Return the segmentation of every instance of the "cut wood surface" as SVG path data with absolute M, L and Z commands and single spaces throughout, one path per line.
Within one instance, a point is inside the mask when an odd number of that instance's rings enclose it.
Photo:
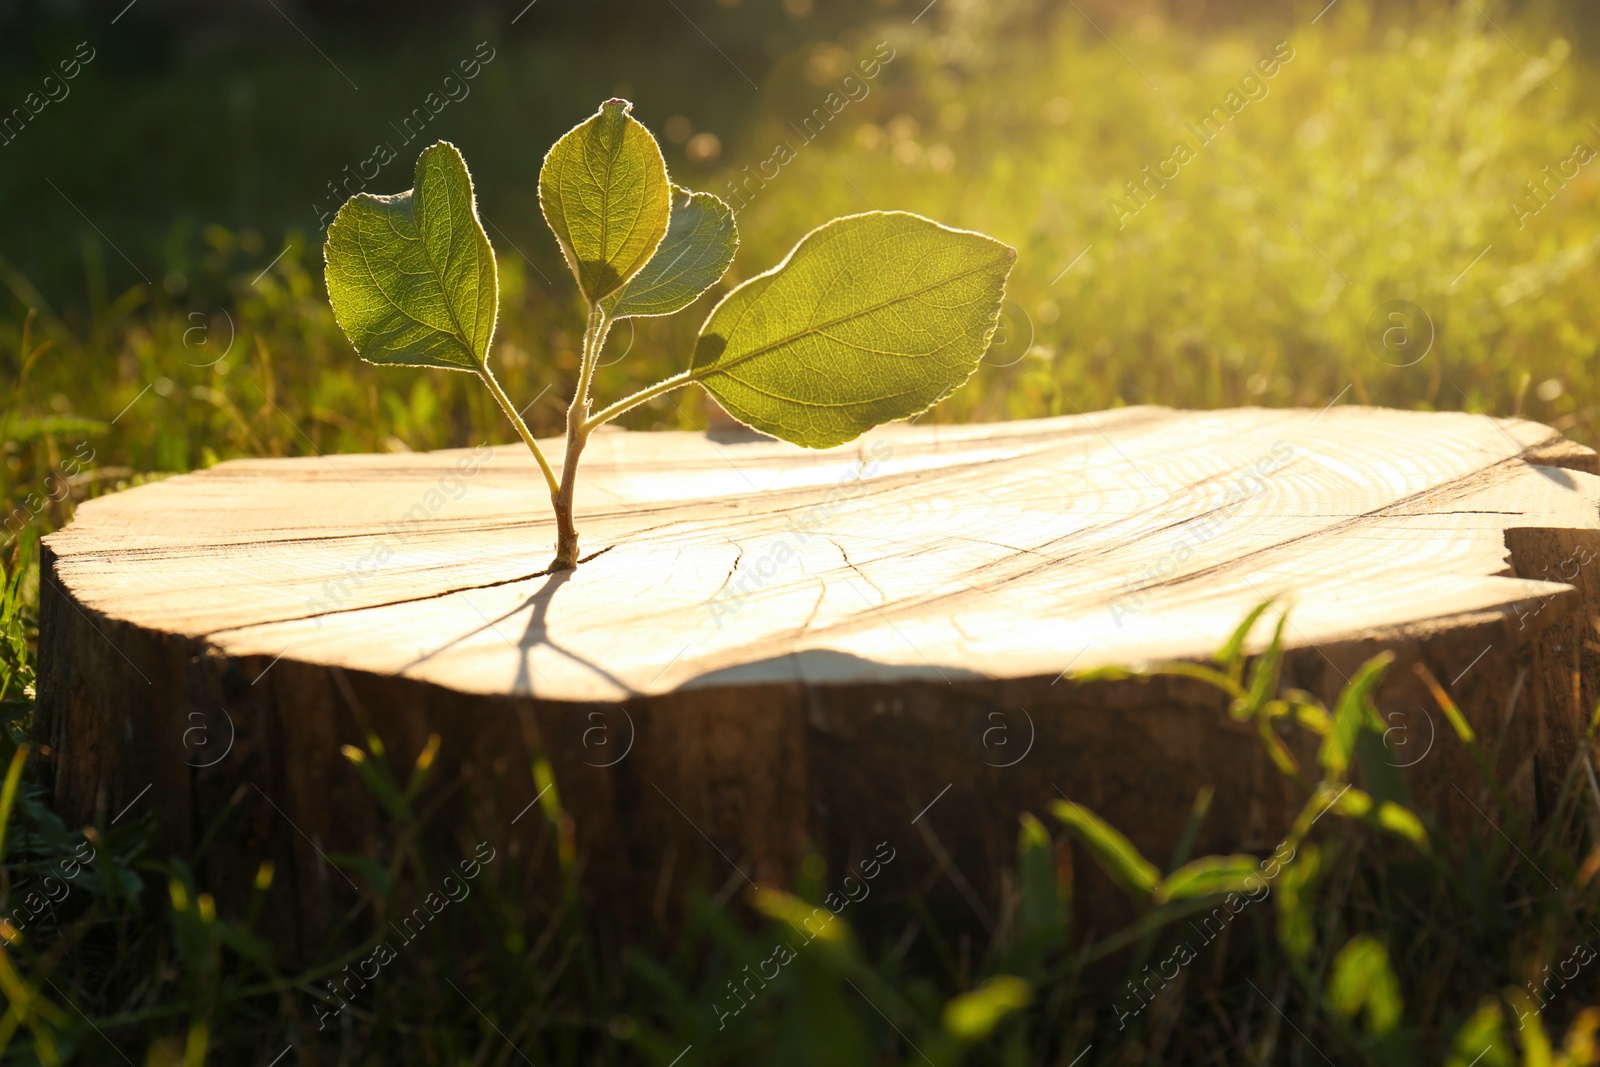
M 974 914 L 992 911 L 1020 813 L 1070 794 L 1156 850 L 1170 845 L 1198 788 L 1218 786 L 1213 844 L 1269 848 L 1293 806 L 1214 694 L 1179 682 L 1071 682 L 1064 670 L 1210 656 L 1252 607 L 1272 596 L 1289 608 L 1287 681 L 1330 698 L 1362 658 L 1389 647 L 1400 657 L 1381 693 L 1426 797 L 1465 809 L 1471 775 L 1411 667 L 1425 663 L 1499 743 L 1499 764 L 1531 806 L 1566 769 L 1599 678 L 1589 616 L 1599 608 L 1600 486 L 1593 454 L 1538 423 L 1476 415 L 1355 408 L 1189 412 L 1139 406 L 1086 415 L 988 425 L 888 425 L 845 447 L 815 453 L 746 434 L 599 432 L 587 447 L 576 503 L 584 562 L 576 572 L 547 574 L 554 526 L 542 478 L 520 444 L 433 453 L 235 461 L 85 503 L 70 526 L 46 540 L 40 720 L 60 804 L 76 819 L 110 818 L 144 789 L 178 835 L 195 834 L 242 782 L 272 800 L 234 841 L 239 879 L 254 847 L 299 870 L 296 893 L 327 877 L 323 853 L 356 850 L 381 818 L 336 751 L 371 724 L 396 753 L 414 756 L 433 732 L 444 738 L 440 767 L 469 786 L 462 813 L 504 831 L 535 794 L 529 756 L 549 755 L 588 870 L 670 883 L 693 871 L 785 881 L 809 844 L 842 863 L 882 839 L 966 886 Z M 215 765 L 199 758 L 186 727 L 222 708 L 235 744 Z

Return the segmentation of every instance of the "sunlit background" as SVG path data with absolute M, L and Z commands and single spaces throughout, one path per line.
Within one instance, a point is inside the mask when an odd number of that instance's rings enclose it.
M 207 465 L 232 455 L 438 447 L 512 436 L 480 391 L 449 373 L 376 370 L 357 362 L 327 310 L 320 276 L 322 225 L 350 191 L 401 192 L 420 146 L 448 138 L 471 164 L 504 282 L 495 357 L 512 396 L 527 404 L 537 431 L 553 432 L 577 359 L 576 294 L 536 207 L 536 173 L 546 146 L 608 96 L 625 95 L 661 141 L 674 179 L 734 203 L 743 242 L 730 277 L 687 314 L 613 334 L 600 396 L 685 365 L 688 338 L 719 291 L 773 264 L 805 231 L 839 213 L 900 207 L 992 233 L 1020 249 L 1002 329 L 979 377 L 935 413 L 948 420 L 1018 418 L 1143 403 L 1189 406 L 1367 403 L 1521 413 L 1595 444 L 1595 283 L 1598 108 L 1585 5 L 1204 3 L 755 0 L 522 1 L 493 6 L 247 0 L 223 4 L 115 0 L 0 4 L 0 105 L 11 110 L 0 134 L 0 343 L 7 385 L 4 483 L 11 508 L 82 440 L 92 441 L 95 463 L 75 476 L 74 499 L 119 480 Z M 701 403 L 679 396 L 633 414 L 634 427 L 697 425 Z
M 0 541 L 0 758 L 27 739 L 37 644 L 37 542 L 86 498 L 240 456 L 418 450 L 516 438 L 492 400 L 468 375 L 362 365 L 331 318 L 321 276 L 323 225 L 350 193 L 406 190 L 419 148 L 446 138 L 468 159 L 502 278 L 496 372 L 537 433 L 556 434 L 579 362 L 581 304 L 536 202 L 538 166 L 552 140 L 618 95 L 659 138 L 674 180 L 731 202 L 743 240 L 730 274 L 688 312 L 613 330 L 596 385 L 602 400 L 684 368 L 697 326 L 721 292 L 775 264 L 806 231 L 842 213 L 898 207 L 992 234 L 1019 249 L 999 332 L 977 376 L 927 417 L 941 422 L 1017 419 L 1149 404 L 1189 407 L 1372 404 L 1526 416 L 1598 446 L 1600 18 L 1591 2 L 1155 0 L 514 0 L 496 5 L 382 0 L 0 0 L 0 493 L 6 515 Z M 205 931 L 174 888 L 170 914 L 119 887 L 188 878 L 187 860 L 151 861 L 130 821 L 108 837 L 107 861 L 79 883 L 85 910 L 38 970 L 106 1044 L 157 1034 L 148 1063 L 179 1063 L 178 1033 L 204 1056 L 206 1024 L 280 1040 L 278 993 L 247 994 L 214 978 L 222 938 L 235 959 L 269 959 L 225 917 Z M 1558 893 L 1496 873 L 1498 859 L 1419 877 L 1411 865 L 1365 898 L 1359 882 L 1346 910 L 1388 927 L 1419 1048 L 1468 1050 L 1450 1063 L 1510 1064 L 1477 1051 L 1488 1015 L 1466 1016 L 1485 989 L 1528 981 L 1589 931 L 1566 883 L 1583 888 L 1600 867 L 1512 829 L 1517 857 Z M 695 902 L 695 928 L 726 951 L 700 970 L 692 947 L 665 969 L 633 956 L 628 984 L 522 897 L 490 898 L 503 943 L 492 967 L 455 967 L 454 976 L 556 1048 L 626 1047 L 663 1066 L 710 1024 L 702 1008 L 752 944 L 715 908 Z M 830 977 L 791 1002 L 773 996 L 731 1052 L 738 1062 L 810 1062 L 806 1037 L 838 1064 L 880 1063 Z M 431 1062 L 515 1062 L 487 1030 L 475 1060 L 438 1019 L 460 1009 L 421 962 L 417 976 L 386 990 L 378 1029 Z M 898 953 L 838 972 L 937 1017 L 943 999 L 1014 959 L 999 955 L 949 949 L 943 986 L 902 968 Z M 1313 981 L 1289 1003 L 1266 967 L 1225 997 L 1268 1020 L 1266 1006 L 1311 1027 L 1325 1000 Z M 24 785 L 9 843 L 27 859 L 70 837 L 35 784 Z M 1105 1000 L 1056 986 L 1039 1014 L 1041 1033 L 1074 1011 L 1078 1021 L 1040 1043 L 1076 1056 Z M 1253 1049 L 1214 998 L 1175 1031 L 1187 1049 Z M 680 391 L 624 418 L 633 429 L 703 427 L 709 414 L 700 396 Z M 14 977 L 6 948 L 0 1045 L 49 1016 L 15 1007 L 49 994 Z M 1024 829 L 1020 877 L 1056 887 L 1049 835 Z M 1278 931 L 1291 956 L 1313 928 L 1285 889 Z M 1380 850 L 1327 851 L 1342 879 Z M 1162 1062 L 1166 1023 L 1151 1051 L 1116 1062 Z M 1013 1032 L 1005 1063 L 1033 1062 Z

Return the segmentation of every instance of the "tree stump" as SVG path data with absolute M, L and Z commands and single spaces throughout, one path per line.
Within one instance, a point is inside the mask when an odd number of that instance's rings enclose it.
M 598 433 L 587 449 L 577 500 L 585 563 L 576 572 L 548 574 L 554 527 L 542 479 L 520 444 L 433 453 L 233 461 L 89 502 L 45 544 L 38 730 L 63 815 L 100 824 L 154 807 L 173 848 L 187 848 L 233 800 L 239 805 L 202 872 L 219 894 L 244 895 L 261 859 L 274 859 L 304 943 L 321 935 L 310 902 L 350 890 L 326 856 L 360 852 L 382 838 L 386 816 L 339 749 L 374 731 L 403 769 L 438 735 L 436 824 L 497 843 L 566 825 L 587 899 L 605 912 L 653 922 L 691 879 L 730 895 L 752 883 L 789 884 L 808 849 L 818 849 L 837 878 L 884 843 L 898 858 L 888 895 L 933 894 L 991 924 L 1009 887 L 1019 816 L 1065 796 L 1090 806 L 1164 863 L 1202 786 L 1216 787 L 1201 849 L 1272 849 L 1298 804 L 1217 692 L 1183 680 L 1074 682 L 1065 670 L 1210 656 L 1257 603 L 1274 596 L 1290 608 L 1284 681 L 1331 700 L 1357 665 L 1385 648 L 1398 654 L 1378 695 L 1416 804 L 1460 825 L 1483 816 L 1475 772 L 1413 668 L 1425 664 L 1477 727 L 1517 803 L 1537 811 L 1570 767 L 1600 680 L 1590 616 L 1600 610 L 1600 491 L 1595 455 L 1540 424 L 1478 415 L 1355 408 L 1189 412 L 1134 406 L 1090 415 L 988 425 L 891 425 L 845 447 L 813 453 L 747 433 Z M 537 758 L 548 759 L 556 787 L 535 807 Z

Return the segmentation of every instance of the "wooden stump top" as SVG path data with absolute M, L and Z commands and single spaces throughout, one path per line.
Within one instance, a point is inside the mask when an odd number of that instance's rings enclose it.
M 1600 528 L 1600 484 L 1593 455 L 1540 424 L 1478 415 L 1369 409 L 1180 411 L 1138 406 L 1088 415 L 986 425 L 888 425 L 847 446 L 816 453 L 752 436 L 602 431 L 587 447 L 576 502 L 585 563 L 575 573 L 547 575 L 555 526 L 534 460 L 519 443 L 433 453 L 235 461 L 85 503 L 70 527 L 49 537 L 56 579 L 79 608 L 153 632 L 197 638 L 232 657 L 256 657 L 263 673 L 284 659 L 415 679 L 471 694 L 527 694 L 547 700 L 608 701 L 721 684 L 1037 678 L 1100 665 L 1208 656 L 1261 600 L 1278 596 L 1292 608 L 1289 644 L 1420 636 L 1483 615 L 1528 618 L 1572 593 L 1569 575 L 1510 577 L 1506 530 Z

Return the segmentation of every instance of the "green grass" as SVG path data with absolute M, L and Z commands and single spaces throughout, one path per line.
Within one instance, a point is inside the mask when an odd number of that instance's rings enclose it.
M 1196 407 L 1354 402 L 1527 415 L 1597 445 L 1596 160 L 1520 222 L 1510 202 L 1583 141 L 1600 148 L 1594 67 L 1534 16 L 1469 2 L 1393 21 L 1346 0 L 1312 26 L 1310 7 L 1276 25 L 1197 33 L 1151 17 L 1104 23 L 1114 48 L 1073 12 L 945 2 L 934 15 L 816 46 L 786 59 L 762 88 L 762 114 L 724 137 L 719 163 L 682 172 L 719 195 L 787 141 L 795 156 L 741 208 L 737 278 L 770 264 L 819 221 L 865 207 L 910 209 L 994 235 L 1019 249 L 1004 338 L 976 378 L 929 417 L 949 421 L 1030 417 L 1141 402 Z M 1019 832 L 1016 884 L 987 944 L 919 919 L 913 939 L 863 926 L 811 944 L 723 1031 L 709 1005 L 790 933 L 781 896 L 765 900 L 771 922 L 737 921 L 707 893 L 688 901 L 685 936 L 674 945 L 602 946 L 585 939 L 581 901 L 528 895 L 536 869 L 560 864 L 553 827 L 540 851 L 488 864 L 469 903 L 445 911 L 424 952 L 407 951 L 329 1029 L 317 1031 L 316 990 L 348 963 L 369 957 L 384 919 L 410 907 L 457 857 L 434 854 L 403 784 L 414 773 L 371 759 L 373 788 L 399 792 L 390 847 L 353 865 L 363 902 L 315 967 L 287 972 L 275 954 L 272 914 L 215 914 L 196 875 L 205 857 L 158 855 L 148 820 L 85 835 L 60 823 L 26 772 L 3 813 L 5 915 L 74 853 L 96 855 L 3 958 L 3 1055 L 14 1062 L 267 1063 L 293 1041 L 290 1063 L 519 1063 L 508 1037 L 536 1064 L 649 1063 L 780 1063 L 1073 1064 L 1185 1063 L 1544 1063 L 1536 1033 L 1583 1035 L 1600 972 L 1588 965 L 1518 1030 L 1519 997 L 1599 936 L 1593 806 L 1575 774 L 1557 816 L 1535 826 L 1483 799 L 1502 830 L 1456 840 L 1428 831 L 1428 848 L 1367 818 L 1323 818 L 1261 903 L 1251 905 L 1120 1030 L 1123 981 L 1173 956 L 1182 901 L 1133 900 L 1139 918 L 1108 959 L 1062 916 L 1076 883 L 1053 859 L 1068 830 L 1045 811 Z M 107 291 L 106 250 L 93 238 L 82 245 L 85 298 L 55 311 L 14 268 L 0 264 L 11 299 L 0 322 L 7 383 L 0 485 L 11 523 L 0 603 L 0 697 L 8 760 L 25 738 L 34 674 L 37 535 L 64 523 L 82 498 L 234 456 L 432 448 L 514 438 L 492 403 L 465 375 L 372 368 L 356 361 L 328 313 L 316 236 L 212 228 L 174 230 L 184 282 Z M 503 281 L 496 373 L 519 404 L 538 433 L 555 433 L 577 363 L 576 298 L 538 224 L 530 184 L 490 210 Z M 1113 201 L 1281 40 L 1295 52 L 1255 99 L 1120 228 Z M 699 313 L 619 331 L 596 386 L 601 399 L 683 368 Z M 1438 339 L 1415 366 L 1367 342 L 1375 309 L 1409 300 L 1432 315 Z M 792 129 L 882 39 L 896 51 L 866 93 L 805 145 Z M 634 428 L 699 426 L 699 404 L 680 396 L 629 415 Z M 1317 728 L 1318 718 L 1261 706 L 1264 738 Z M 813 862 L 794 893 L 815 900 L 827 878 Z M 1321 768 L 1306 768 L 1306 797 L 1317 797 Z M 291 250 L 257 279 L 286 236 Z
M 390 819 L 379 852 L 335 859 L 360 884 L 360 902 L 342 917 L 321 961 L 286 971 L 274 951 L 275 917 L 262 909 L 270 864 L 242 915 L 221 915 L 194 875 L 207 849 L 183 860 L 153 855 L 154 814 L 107 832 L 69 830 L 19 772 L 27 753 L 14 730 L 9 783 L 1 798 L 11 942 L 0 966 L 9 1056 L 22 1062 L 117 1062 L 114 1053 L 147 1050 L 150 1063 L 259 1063 L 291 1045 L 304 1063 L 512 1063 L 514 1045 L 535 1064 L 672 1063 L 688 1048 L 699 1063 L 799 1065 L 1284 1062 L 1514 1064 L 1596 1063 L 1592 924 L 1600 915 L 1600 848 L 1584 854 L 1596 816 L 1575 762 L 1553 811 L 1540 825 L 1504 801 L 1493 760 L 1443 697 L 1439 745 L 1464 745 L 1485 773 L 1467 788 L 1495 825 L 1447 835 L 1411 809 L 1383 742 L 1386 725 L 1369 696 L 1390 659 L 1382 654 L 1358 672 L 1332 710 L 1278 684 L 1279 637 L 1248 661 L 1231 642 L 1209 674 L 1305 798 L 1303 812 L 1270 856 L 1192 857 L 1189 849 L 1207 818 L 1211 789 L 1200 790 L 1180 848 L 1166 864 L 1147 860 L 1096 815 L 1064 802 L 1021 822 L 1013 881 L 987 941 L 949 937 L 916 897 L 896 899 L 911 921 L 902 931 L 856 926 L 846 904 L 833 919 L 819 908 L 831 879 L 819 857 L 808 858 L 793 893 L 768 888 L 745 899 L 762 923 L 738 920 L 722 900 L 691 893 L 676 943 L 617 946 L 588 938 L 579 895 L 530 893 L 541 867 L 572 875 L 560 843 L 566 817 L 553 793 L 540 812 L 549 825 L 532 851 L 479 846 L 466 890 L 409 944 L 390 933 L 463 858 L 427 847 L 428 756 L 410 770 L 392 767 L 377 744 L 347 752 Z M 1069 919 L 1074 891 L 1094 873 L 1060 862 L 1069 836 L 1128 892 L 1134 918 L 1124 929 L 1080 928 Z M 1307 735 L 1318 759 L 1295 761 Z M 1552 1039 L 1566 1058 L 1546 1057 Z

